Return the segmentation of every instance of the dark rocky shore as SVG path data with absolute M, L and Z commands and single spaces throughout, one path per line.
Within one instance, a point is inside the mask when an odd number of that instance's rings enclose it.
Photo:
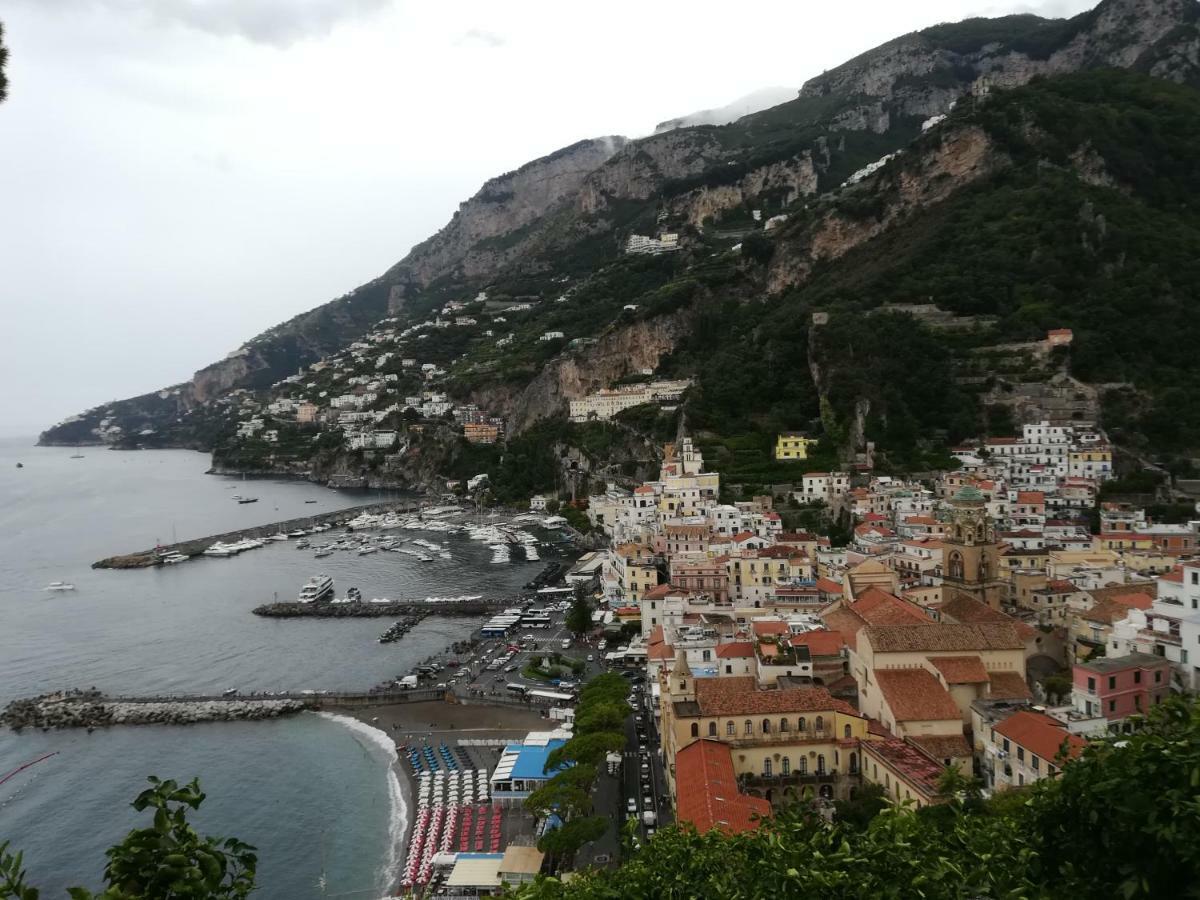
M 327 618 L 415 617 L 422 618 L 427 615 L 452 616 L 484 616 L 513 601 L 509 600 L 484 601 L 480 600 L 438 604 L 416 603 L 411 602 L 377 603 L 361 602 L 332 604 L 325 602 L 310 603 L 284 602 L 265 604 L 253 609 L 253 614 L 265 617 L 286 618 L 302 618 L 306 617 Z

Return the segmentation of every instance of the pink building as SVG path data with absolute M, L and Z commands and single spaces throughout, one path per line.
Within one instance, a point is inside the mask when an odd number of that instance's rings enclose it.
M 1084 715 L 1105 717 L 1111 728 L 1132 715 L 1144 714 L 1167 697 L 1170 683 L 1170 662 L 1165 658 L 1150 654 L 1134 653 L 1121 657 L 1103 658 L 1075 664 L 1073 668 L 1073 706 Z

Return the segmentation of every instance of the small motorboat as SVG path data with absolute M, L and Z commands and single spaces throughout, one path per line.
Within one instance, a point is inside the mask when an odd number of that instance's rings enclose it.
M 46 586 L 45 590 L 50 591 L 71 591 L 75 590 L 75 586 L 71 583 L 56 581 Z
M 254 503 L 258 502 L 258 498 L 254 497 L 242 497 L 236 500 L 240 504 L 245 504 Z

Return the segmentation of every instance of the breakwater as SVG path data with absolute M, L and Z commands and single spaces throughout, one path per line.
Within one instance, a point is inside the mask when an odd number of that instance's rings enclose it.
M 384 617 L 423 617 L 428 615 L 476 617 L 486 615 L 512 604 L 522 602 L 517 598 L 438 603 L 430 603 L 414 601 L 401 601 L 386 603 L 361 602 L 341 603 L 320 603 L 276 602 L 262 605 L 251 610 L 255 615 L 274 618 L 361 618 Z
M 110 557 L 93 562 L 92 569 L 132 569 L 161 565 L 161 557 L 169 553 L 177 553 L 186 556 L 196 556 L 216 542 L 230 543 L 245 539 L 262 539 L 281 532 L 285 533 L 300 529 L 309 529 L 316 524 L 341 525 L 363 513 L 380 514 L 387 512 L 410 513 L 418 511 L 421 505 L 412 500 L 381 502 L 350 507 L 331 512 L 321 513 L 240 529 L 236 531 L 196 538 L 161 546 Z
M 108 698 L 95 691 L 60 692 L 12 701 L 0 715 L 0 722 L 16 731 L 26 728 L 92 728 L 120 725 L 164 724 L 177 725 L 216 721 L 243 721 L 267 719 L 297 713 L 314 705 L 311 701 L 285 698 L 230 698 L 124 699 Z

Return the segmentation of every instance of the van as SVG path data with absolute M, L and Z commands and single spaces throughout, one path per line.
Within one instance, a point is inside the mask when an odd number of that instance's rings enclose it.
M 564 638 L 561 643 L 561 646 L 563 650 L 569 649 L 571 646 L 571 640 Z

